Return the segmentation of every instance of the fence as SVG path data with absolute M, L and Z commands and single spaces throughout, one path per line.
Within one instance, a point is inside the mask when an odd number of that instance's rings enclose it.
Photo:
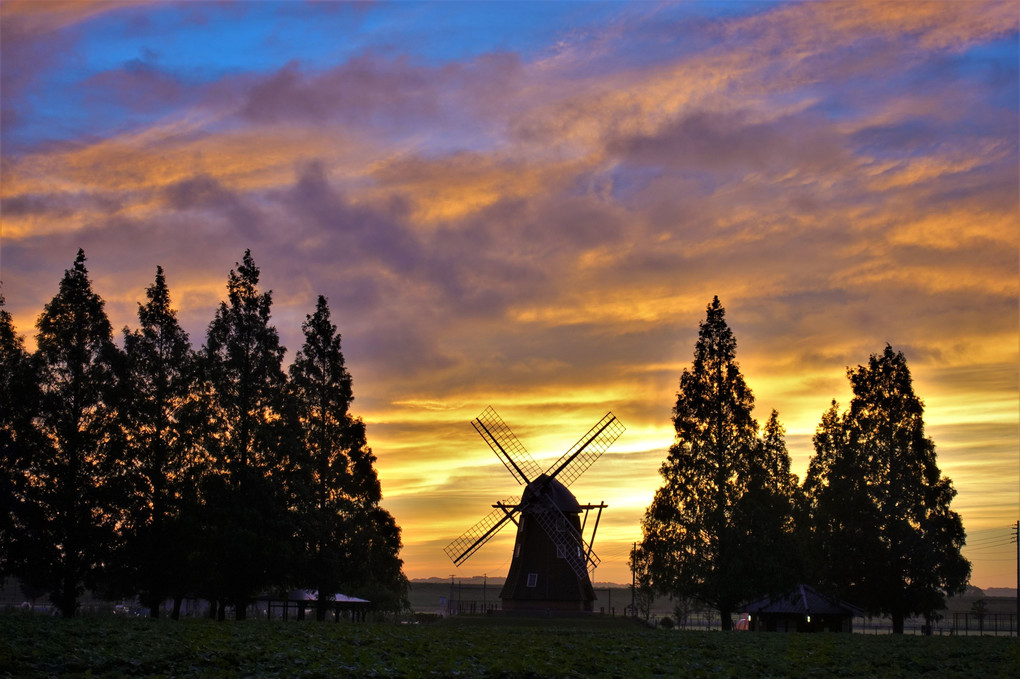
M 1017 617 L 1015 613 L 986 613 L 980 616 L 970 613 L 954 613 L 944 612 L 940 619 L 934 622 L 928 630 L 925 618 L 907 618 L 904 622 L 904 634 L 919 635 L 930 634 L 934 635 L 981 636 L 1017 636 Z M 892 619 L 887 617 L 860 617 L 853 620 L 854 633 L 873 634 L 888 634 L 892 632 Z

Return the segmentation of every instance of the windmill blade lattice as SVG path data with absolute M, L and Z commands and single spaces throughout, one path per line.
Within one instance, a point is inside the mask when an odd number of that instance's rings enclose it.
M 548 475 L 555 478 L 567 487 L 589 468 L 610 446 L 626 429 L 610 411 L 549 468 Z
M 520 497 L 511 497 L 501 502 L 488 514 L 443 549 L 455 565 L 459 565 L 487 542 L 506 525 L 512 521 L 513 517 L 519 510 Z
M 474 427 L 511 473 L 519 484 L 525 485 L 539 476 L 542 472 L 541 468 L 495 411 L 490 406 L 471 423 Z
M 546 500 L 532 514 L 557 548 L 557 556 L 564 558 L 579 578 L 586 576 L 589 568 L 593 569 L 598 566 L 600 560 L 583 537 L 577 533 L 563 512 L 552 501 Z

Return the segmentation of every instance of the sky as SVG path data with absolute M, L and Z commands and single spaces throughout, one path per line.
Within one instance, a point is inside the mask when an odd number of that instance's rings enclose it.
M 36 320 L 80 248 L 114 328 L 137 327 L 137 306 L 162 265 L 181 323 L 199 349 L 232 270 L 249 247 L 273 298 L 273 318 L 290 361 L 302 343 L 301 322 L 326 295 L 354 384 L 354 413 L 365 420 L 387 508 L 402 528 L 405 573 L 409 578 L 505 575 L 514 533 L 507 529 L 458 568 L 441 548 L 520 488 L 469 423 L 491 405 L 541 465 L 555 459 L 610 410 L 627 430 L 571 488 L 581 503 L 606 502 L 593 547 L 602 560 L 594 580 L 630 583 L 627 559 L 673 436 L 670 413 L 708 304 L 718 294 L 737 340 L 737 359 L 755 398 L 759 424 L 777 409 L 797 475 L 806 472 L 814 430 L 833 398 L 845 409 L 851 397 L 846 372 L 889 345 L 906 355 L 942 472 L 953 480 L 977 587 L 1015 586 L 1016 560 L 1010 527 L 1020 514 L 1020 209 L 1018 164 L 1018 4 L 974 0 L 826 2 L 118 2 L 5 0 L 0 7 L 0 282 L 18 331 L 33 348 Z

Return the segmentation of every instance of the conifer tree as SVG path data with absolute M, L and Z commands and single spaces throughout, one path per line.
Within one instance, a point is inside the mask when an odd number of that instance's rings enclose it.
M 146 291 L 147 303 L 138 307 L 139 329 L 131 333 L 125 328 L 125 350 L 127 358 L 126 397 L 122 412 L 139 479 L 133 499 L 127 557 L 143 604 L 149 608 L 151 617 L 158 617 L 161 603 L 172 594 L 177 602 L 184 593 L 189 558 L 194 548 L 194 537 L 197 527 L 188 523 L 196 513 L 199 483 L 208 466 L 207 456 L 200 445 L 203 411 L 197 358 L 170 302 L 170 296 L 162 266 L 157 268 L 154 282 Z
M 777 411 L 773 410 L 752 455 L 747 471 L 743 492 L 737 501 L 732 521 L 748 597 L 784 595 L 789 592 L 803 572 L 803 565 L 798 553 L 794 519 L 799 491 L 798 479 L 790 470 L 790 458 L 784 440 L 784 429 L 779 422 Z
M 248 250 L 236 270 L 231 270 L 227 282 L 228 301 L 222 302 L 208 329 L 205 357 L 212 394 L 213 433 L 207 443 L 215 465 L 204 486 L 205 514 L 209 520 L 206 587 L 210 596 L 234 604 L 236 617 L 243 618 L 251 597 L 264 587 L 285 585 L 293 562 L 295 523 L 293 496 L 304 492 L 297 489 L 296 471 L 304 467 L 299 458 L 303 451 L 296 439 L 294 412 L 287 397 L 287 383 L 282 364 L 285 348 L 280 345 L 277 331 L 270 323 L 271 293 L 258 290 L 259 272 Z
M 869 498 L 868 483 L 870 478 L 863 471 L 855 449 L 848 447 L 838 403 L 833 401 L 822 417 L 813 437 L 815 454 L 810 460 L 803 486 L 802 499 L 805 508 L 798 514 L 798 532 L 803 553 L 807 556 L 809 577 L 833 594 L 854 599 L 865 583 L 860 579 L 868 574 L 861 564 L 878 562 L 882 551 L 881 537 L 875 529 L 881 521 L 876 508 Z
M 905 356 L 887 345 L 883 353 L 870 356 L 869 365 L 847 370 L 854 396 L 844 417 L 838 419 L 835 402 L 826 414 L 815 437 L 816 452 L 805 482 L 814 539 L 821 545 L 821 572 L 829 574 L 830 585 L 839 593 L 857 601 L 873 612 L 892 616 L 894 633 L 902 633 L 905 615 L 920 613 L 929 616 L 944 605 L 944 597 L 965 590 L 971 566 L 960 552 L 966 538 L 959 515 L 948 507 L 955 493 L 950 480 L 942 475 L 937 465 L 934 443 L 924 434 L 923 403 L 915 394 Z
M 746 546 L 746 532 L 734 523 L 738 502 L 747 488 L 749 472 L 758 446 L 757 425 L 752 416 L 754 400 L 735 359 L 736 341 L 724 318 L 724 310 L 717 296 L 707 308 L 707 319 L 701 324 L 692 367 L 683 371 L 673 415 L 676 437 L 660 470 L 665 483 L 655 494 L 642 522 L 644 537 L 635 562 L 644 566 L 643 578 L 657 590 L 678 597 L 699 599 L 719 610 L 723 629 L 731 629 L 731 615 L 736 605 L 753 593 L 746 587 L 749 564 L 739 551 Z
M 16 535 L 26 522 L 34 523 L 29 513 L 32 509 L 25 501 L 25 492 L 28 481 L 27 468 L 32 450 L 39 447 L 32 421 L 39 404 L 38 381 L 29 355 L 25 349 L 23 338 L 17 335 L 11 314 L 6 310 L 4 297 L 0 293 L 0 579 L 13 570 L 16 559 Z
M 29 481 L 25 498 L 36 508 L 40 521 L 25 530 L 25 558 L 18 575 L 48 592 L 64 617 L 73 617 L 85 587 L 93 587 L 118 544 L 118 527 L 123 521 L 129 466 L 123 463 L 123 437 L 117 413 L 122 355 L 112 341 L 112 329 L 100 297 L 93 291 L 81 249 L 71 269 L 66 270 L 57 294 L 45 307 L 37 322 L 37 361 L 41 393 L 37 422 L 42 439 L 41 448 L 33 452 L 27 468 Z
M 304 532 L 308 553 L 308 582 L 318 593 L 317 618 L 324 617 L 327 602 L 344 587 L 363 588 L 374 582 L 399 590 L 402 576 L 396 555 L 399 548 L 399 529 L 386 512 L 379 507 L 381 488 L 374 466 L 375 458 L 367 444 L 364 423 L 349 412 L 353 398 L 352 383 L 341 349 L 341 337 L 331 320 L 326 298 L 319 296 L 314 314 L 307 316 L 303 327 L 305 342 L 290 368 L 290 383 L 301 425 L 302 439 L 308 455 L 310 484 L 304 519 Z

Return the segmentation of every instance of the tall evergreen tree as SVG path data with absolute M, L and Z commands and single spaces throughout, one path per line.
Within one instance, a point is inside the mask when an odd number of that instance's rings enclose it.
M 382 609 L 397 610 L 407 607 L 408 582 L 402 571 L 402 560 L 398 557 L 401 546 L 401 530 L 390 513 L 376 503 L 371 503 L 363 507 L 355 524 L 356 530 L 352 543 L 351 554 L 359 565 L 353 585 L 355 593 L 370 600 Z
M 815 454 L 810 461 L 802 492 L 803 509 L 798 513 L 798 532 L 803 553 L 807 556 L 809 576 L 833 594 L 851 598 L 868 585 L 864 581 L 871 573 L 860 564 L 879 563 L 883 549 L 881 537 L 875 528 L 880 522 L 876 507 L 870 500 L 868 491 L 869 475 L 861 472 L 864 461 L 858 459 L 857 451 L 847 445 L 843 420 L 837 402 L 833 401 L 828 410 L 824 413 L 813 438 Z
M 737 547 L 744 570 L 743 580 L 750 596 L 786 594 L 796 583 L 804 570 L 798 553 L 794 519 L 799 491 L 798 479 L 790 470 L 790 458 L 784 440 L 785 431 L 778 419 L 778 412 L 773 410 L 752 455 L 747 471 L 743 492 L 737 501 L 732 521 L 736 534 Z
M 308 555 L 308 582 L 318 593 L 317 617 L 322 620 L 329 600 L 344 587 L 363 588 L 371 583 L 377 589 L 400 590 L 402 581 L 397 553 L 399 549 L 399 529 L 386 512 L 379 507 L 381 488 L 374 466 L 375 458 L 367 444 L 364 423 L 348 411 L 353 398 L 352 383 L 341 349 L 341 337 L 331 320 L 326 298 L 319 296 L 314 314 L 307 316 L 303 327 L 305 342 L 290 368 L 290 383 L 301 424 L 303 444 L 308 452 L 310 485 L 305 514 L 304 529 Z
M 100 297 L 93 292 L 86 267 L 84 251 L 79 250 L 73 267 L 65 272 L 57 294 L 45 307 L 38 320 L 36 360 L 39 372 L 41 398 L 37 421 L 43 440 L 42 447 L 34 452 L 27 466 L 29 482 L 25 497 L 37 509 L 40 522 L 26 529 L 27 556 L 18 573 L 22 579 L 49 592 L 53 601 L 65 617 L 73 616 L 84 588 L 94 586 L 118 543 L 118 527 L 123 521 L 128 466 L 123 461 L 123 434 L 117 418 L 119 375 L 123 358 L 112 340 L 112 329 Z
M 208 466 L 207 456 L 200 445 L 204 412 L 200 399 L 198 363 L 187 334 L 178 324 L 162 267 L 157 267 L 154 283 L 146 290 L 147 303 L 138 307 L 139 329 L 133 332 L 125 331 L 125 350 L 127 358 L 126 399 L 122 410 L 139 479 L 129 522 L 130 534 L 127 558 L 133 571 L 133 578 L 152 617 L 158 617 L 161 603 L 172 594 L 178 599 L 184 593 L 189 557 L 193 550 L 195 527 L 188 522 L 196 513 L 199 483 Z
M 4 297 L 0 293 L 0 579 L 13 570 L 16 559 L 16 536 L 25 523 L 36 523 L 28 514 L 33 508 L 25 502 L 25 492 L 29 479 L 27 471 L 31 451 L 39 446 L 32 420 L 37 411 L 40 396 L 37 377 L 22 338 L 17 335 L 11 314 L 6 310 Z
M 302 449 L 296 439 L 294 412 L 287 397 L 287 380 L 281 364 L 286 349 L 280 345 L 277 330 L 270 324 L 271 294 L 258 289 L 259 272 L 248 250 L 236 270 L 231 270 L 227 282 L 228 301 L 222 302 L 208 329 L 205 357 L 212 393 L 213 433 L 207 444 L 214 459 L 214 473 L 207 476 L 204 490 L 205 512 L 211 525 L 207 535 L 211 542 L 207 565 L 211 578 L 207 585 L 210 596 L 234 604 L 236 617 L 243 618 L 251 597 L 261 589 L 285 583 L 293 561 L 295 472 L 304 467 L 299 458 Z
M 735 361 L 736 341 L 724 318 L 724 310 L 717 296 L 707 308 L 707 319 L 701 324 L 692 367 L 683 371 L 673 415 L 676 437 L 660 470 L 665 483 L 655 495 L 642 521 L 644 536 L 636 563 L 644 566 L 643 578 L 657 590 L 679 597 L 699 599 L 719 609 L 723 629 L 731 629 L 731 615 L 740 601 L 753 594 L 747 587 L 750 564 L 740 552 L 748 545 L 745 531 L 733 522 L 739 501 L 747 487 L 749 473 L 758 447 L 757 424 L 752 415 L 754 398 Z
M 966 539 L 960 516 L 948 507 L 956 492 L 937 466 L 934 442 L 924 434 L 923 403 L 915 394 L 904 355 L 887 345 L 883 353 L 872 355 L 868 365 L 847 370 L 854 396 L 846 414 L 838 420 L 835 405 L 827 412 L 815 438 L 816 453 L 805 481 L 815 539 L 821 544 L 822 571 L 830 571 L 830 585 L 844 596 L 854 598 L 873 612 L 891 614 L 894 633 L 902 633 L 905 615 L 920 613 L 929 616 L 944 605 L 944 597 L 965 590 L 971 567 L 960 551 Z

